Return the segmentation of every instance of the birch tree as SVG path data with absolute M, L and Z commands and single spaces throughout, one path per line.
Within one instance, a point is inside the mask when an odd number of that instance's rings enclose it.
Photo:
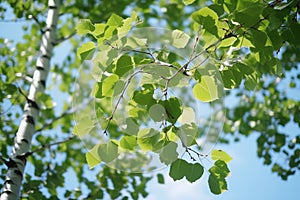
M 55 113 L 53 109 L 55 98 L 44 92 L 47 76 L 49 69 L 55 75 L 51 81 L 54 84 L 60 85 L 60 95 L 72 93 L 72 83 L 75 78 L 70 71 L 80 65 L 73 56 L 75 54 L 66 55 L 66 61 L 59 66 L 54 64 L 50 65 L 50 61 L 53 56 L 52 48 L 73 37 L 75 32 L 76 18 L 82 18 L 86 15 L 95 16 L 95 20 L 104 20 L 113 11 L 122 13 L 129 2 L 124 1 L 117 8 L 112 5 L 119 2 L 94 2 L 94 4 L 86 4 L 79 2 L 65 2 L 58 12 L 60 1 L 50 1 L 48 6 L 42 2 L 21 2 L 10 1 L 1 5 L 2 10 L 10 9 L 10 5 L 17 22 L 30 21 L 24 27 L 24 41 L 16 44 L 17 49 L 15 52 L 13 45 L 7 39 L 1 39 L 3 46 L 1 54 L 1 79 L 7 83 L 1 85 L 4 91 L 1 95 L 1 120 L 3 118 L 1 140 L 1 159 L 3 163 L 1 177 L 3 184 L 1 192 L 1 199 L 16 199 L 20 196 L 24 198 L 57 198 L 57 187 L 65 183 L 64 173 L 69 169 L 77 174 L 73 178 L 79 185 L 85 182 L 90 189 L 86 191 L 77 190 L 76 187 L 63 189 L 65 198 L 72 197 L 87 196 L 91 198 L 101 198 L 105 193 L 112 198 L 123 195 L 121 190 L 128 190 L 128 194 L 137 198 L 141 194 L 145 197 L 145 183 L 151 179 L 140 175 L 127 175 L 102 166 L 93 172 L 97 180 L 91 181 L 83 176 L 84 171 L 90 171 L 85 168 L 83 149 L 76 138 L 72 136 L 71 108 L 69 103 L 61 104 L 62 109 Z M 34 172 L 28 175 L 24 170 L 27 158 L 34 167 Z M 61 159 L 57 160 L 53 158 L 68 155 L 70 159 L 63 163 Z M 19 114 L 24 105 L 24 116 L 18 126 Z M 144 184 L 137 190 L 132 186 L 142 182 Z M 5 22 L 10 23 L 12 19 L 2 16 Z M 112 190 L 107 181 L 112 181 L 115 185 Z M 46 188 L 46 194 L 37 189 L 42 187 Z M 52 134 L 44 135 L 47 130 L 54 130 Z M 15 129 L 17 133 L 15 140 L 12 136 Z M 72 40 L 76 49 L 77 40 Z M 104 3 L 110 8 L 99 6 Z M 36 71 L 30 71 L 36 64 Z M 35 52 L 40 45 L 40 53 Z M 63 70 L 65 65 L 71 70 Z M 29 148 L 33 138 L 33 148 Z M 10 158 L 5 157 L 11 151 Z M 63 83 L 58 79 L 63 76 Z M 27 95 L 26 89 L 30 90 Z M 14 146 L 11 150 L 9 145 Z M 30 73 L 34 74 L 32 79 Z M 58 23 L 59 28 L 55 29 Z M 35 64 L 33 60 L 37 60 Z
M 47 77 L 49 72 L 50 62 L 52 55 L 53 51 L 53 47 L 55 42 L 56 29 L 59 15 L 59 10 L 60 4 L 59 0 L 55 1 L 51 0 L 48 2 L 49 10 L 47 16 L 45 29 L 43 31 L 42 38 L 42 42 L 40 48 L 40 54 L 36 62 L 36 68 L 32 80 L 28 96 L 26 96 L 26 103 L 24 109 L 24 113 L 18 131 L 14 140 L 14 145 L 9 161 L 5 163 L 8 168 L 7 175 L 4 182 L 3 189 L 1 196 L 1 200 L 8 199 L 16 199 L 19 197 L 24 171 L 26 164 L 27 158 L 27 154 L 30 150 L 32 137 L 35 132 L 35 124 L 38 119 L 39 109 L 39 105 L 37 97 L 38 93 L 43 93 L 45 89 Z

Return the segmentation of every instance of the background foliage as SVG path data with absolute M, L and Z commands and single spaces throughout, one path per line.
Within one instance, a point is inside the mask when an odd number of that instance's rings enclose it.
M 134 199 L 147 196 L 146 184 L 152 177 L 121 172 L 102 166 L 89 171 L 84 155 L 85 151 L 78 138 L 72 136 L 73 125 L 72 116 L 73 110 L 70 106 L 76 72 L 80 63 L 75 51 L 82 41 L 92 41 L 92 35 L 82 37 L 74 34 L 79 19 L 90 19 L 91 23 L 105 23 L 113 13 L 125 18 L 130 16 L 133 9 L 142 22 L 138 25 L 146 27 L 152 25 L 182 30 L 191 35 L 200 30 L 201 39 L 200 43 L 205 49 L 214 43 L 216 48 L 208 48 L 206 54 L 220 72 L 227 94 L 240 99 L 238 105 L 228 105 L 224 131 L 237 141 L 242 137 L 255 133 L 259 135 L 257 142 L 257 155 L 263 159 L 264 164 L 271 165 L 271 170 L 285 180 L 299 170 L 300 139 L 299 134 L 286 132 L 285 126 L 299 126 L 300 120 L 299 99 L 295 91 L 299 91 L 299 60 L 297 56 L 299 52 L 299 4 L 298 0 L 286 1 L 212 1 L 111 1 L 66 1 L 62 4 L 57 46 L 66 39 L 73 48 L 65 54 L 65 60 L 61 63 L 53 63 L 51 70 L 51 77 L 48 81 L 49 90 L 40 97 L 44 102 L 32 148 L 34 152 L 28 159 L 32 170 L 25 174 L 22 194 L 22 198 L 57 198 L 58 192 L 66 198 L 101 198 L 106 195 L 113 199 L 129 196 Z M 14 136 L 19 124 L 35 61 L 40 42 L 40 34 L 45 22 L 46 4 L 41 1 L 8 1 L 0 4 L 2 21 L 28 20 L 28 25 L 24 28 L 23 41 L 16 43 L 1 38 L 0 59 L 1 81 L 0 85 L 1 139 L 1 155 L 4 159 L 9 157 Z M 75 173 L 79 188 L 67 188 L 68 180 L 63 174 L 70 171 Z M 172 169 L 185 161 L 177 160 L 171 167 L 170 175 L 175 179 L 185 176 L 188 180 L 192 178 L 187 174 L 174 174 Z M 63 96 L 64 102 L 57 96 L 50 92 L 54 84 L 59 88 L 59 96 Z M 1 180 L 5 179 L 6 165 L 1 165 Z M 273 156 L 279 154 L 283 157 L 283 161 L 274 161 Z M 58 145 L 46 146 L 58 141 L 65 141 Z M 230 142 L 222 137 L 220 142 Z M 218 193 L 215 188 L 211 188 L 211 192 Z M 201 171 L 199 165 L 194 165 L 197 169 Z M 223 164 L 217 161 L 218 167 Z M 163 182 L 160 175 L 159 182 Z M 211 167 L 210 171 L 217 170 Z M 32 188 L 41 188 L 33 191 Z M 190 168 L 185 163 L 185 168 Z M 96 175 L 91 178 L 91 173 Z

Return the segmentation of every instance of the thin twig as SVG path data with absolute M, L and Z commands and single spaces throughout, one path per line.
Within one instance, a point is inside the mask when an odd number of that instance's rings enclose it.
M 35 15 L 31 14 L 30 16 L 41 28 L 41 24 L 37 17 Z M 30 19 L 30 18 L 29 17 L 29 19 Z
M 207 47 L 202 51 L 196 55 L 190 60 L 187 62 L 190 63 L 200 56 L 201 55 L 206 52 L 208 52 L 209 49 L 213 47 L 217 48 L 216 47 L 219 43 L 220 45 L 220 43 L 223 39 L 224 38 L 220 39 L 219 39 L 215 42 Z
M 0 161 L 6 165 L 8 164 L 8 162 L 1 154 L 0 156 Z
M 200 36 L 199 31 L 198 34 L 195 40 L 195 43 L 194 43 L 192 52 L 189 59 L 190 61 L 193 55 L 194 57 L 194 54 L 196 51 L 197 46 L 199 42 Z
M 17 100 L 17 98 L 14 98 L 12 102 L 11 103 L 11 104 L 7 109 L 2 112 L 0 112 L 0 115 L 3 115 L 9 112 L 14 105 L 14 104 Z
M 20 155 L 23 157 L 27 157 L 35 153 L 43 150 L 47 148 L 49 148 L 53 146 L 68 142 L 74 139 L 75 137 L 75 135 L 73 135 L 61 141 L 56 142 L 48 144 L 46 144 L 40 145 L 42 146 L 30 152 L 24 153 L 26 154 Z
M 187 147 L 185 148 L 189 151 L 191 151 L 196 154 L 199 158 L 202 157 L 206 157 L 209 155 L 205 155 L 200 153 L 193 149 L 189 147 Z
M 20 22 L 25 22 L 29 20 L 27 19 L 1 19 L 0 21 L 1 23 L 5 23 Z
M 35 131 L 36 133 L 39 132 L 43 131 L 44 130 L 52 125 L 53 125 L 53 123 L 66 116 L 66 115 L 73 114 L 74 112 L 74 110 L 70 108 L 65 111 L 65 112 L 58 116 L 52 119 L 50 123 L 47 123 L 45 124 L 40 128 Z
M 20 87 L 16 87 L 18 88 L 18 90 L 23 97 L 28 101 L 29 101 L 29 99 L 25 93 L 24 93 Z
M 107 118 L 108 121 L 106 126 L 103 132 L 106 136 L 107 135 L 107 131 L 116 111 L 125 93 L 125 92 L 129 85 L 133 77 L 139 73 L 143 72 L 141 71 L 143 70 L 139 70 L 130 75 L 126 82 L 126 83 L 123 90 L 122 91 L 112 112 L 110 117 Z
M 76 31 L 72 32 L 70 35 L 63 37 L 62 37 L 56 40 L 54 43 L 55 46 L 73 37 L 76 33 Z
M 197 68 L 207 61 L 209 58 L 209 56 L 208 56 L 202 61 L 200 61 L 202 62 L 198 64 L 198 65 L 193 67 L 193 68 L 187 70 L 187 71 L 191 71 Z

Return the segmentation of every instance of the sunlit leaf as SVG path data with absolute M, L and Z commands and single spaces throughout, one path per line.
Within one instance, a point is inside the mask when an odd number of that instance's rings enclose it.
M 141 129 L 138 133 L 138 144 L 142 150 L 146 151 L 153 150 L 160 137 L 160 133 L 157 131 L 151 128 L 143 128 L 145 129 Z
M 191 37 L 182 31 L 178 30 L 174 30 L 173 32 L 172 30 L 172 45 L 178 48 L 184 48 L 187 44 L 190 38 Z
M 196 98 L 204 102 L 210 102 L 215 100 L 219 98 L 218 95 L 218 89 L 216 83 L 212 77 L 208 76 L 202 76 L 200 82 L 196 84 L 193 88 L 193 93 Z
M 102 83 L 102 95 L 107 97 L 111 97 L 113 93 L 114 90 L 113 89 L 116 83 L 119 79 L 119 77 L 117 75 L 113 74 L 111 75 L 105 79 L 104 80 Z
M 77 55 L 79 56 L 81 60 L 88 60 L 92 59 L 92 58 L 94 54 L 95 49 L 95 45 L 94 42 L 86 42 L 88 43 L 84 43 L 81 47 L 79 47 L 77 51 Z
M 87 134 L 95 127 L 94 122 L 90 119 L 91 118 L 85 117 L 83 118 L 74 126 L 73 133 L 76 135 L 81 137 Z
M 76 29 L 78 34 L 81 35 L 82 35 L 93 32 L 95 29 L 94 25 L 93 25 L 89 19 L 81 19 L 77 25 Z
M 123 18 L 116 14 L 112 14 L 108 20 L 107 23 L 107 25 L 112 26 L 121 26 L 123 23 Z
M 217 13 L 213 10 L 208 7 L 204 7 L 197 11 L 192 14 L 192 19 L 196 22 L 202 25 L 206 32 L 208 32 L 213 35 L 217 37 L 219 36 L 217 25 L 218 17 Z
M 178 119 L 178 123 L 179 122 L 182 124 L 187 124 L 196 123 L 195 118 L 195 113 L 193 109 L 194 108 L 189 107 L 185 107 L 184 106 L 183 111 L 181 115 Z
M 98 154 L 101 160 L 104 162 L 108 163 L 112 161 L 117 158 L 119 154 L 118 153 L 118 147 L 114 142 L 110 141 L 108 143 L 104 144 L 100 144 L 98 148 Z
M 183 1 L 185 5 L 189 5 L 195 2 L 195 0 L 183 0 Z
M 134 150 L 136 148 L 137 142 L 137 138 L 134 136 L 123 136 L 120 141 L 120 146 L 125 149 L 130 150 Z
M 90 169 L 94 168 L 94 167 L 100 163 L 101 163 L 101 160 L 99 156 L 98 151 L 99 145 L 95 145 L 93 148 L 86 153 L 86 159 Z
M 216 149 L 212 150 L 211 154 L 211 158 L 214 160 L 222 160 L 226 162 L 227 163 L 231 161 L 232 159 L 232 157 L 225 152 L 221 150 L 214 150 Z

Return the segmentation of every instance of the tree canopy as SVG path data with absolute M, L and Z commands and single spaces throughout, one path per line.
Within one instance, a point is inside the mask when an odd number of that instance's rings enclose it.
M 27 161 L 29 169 L 24 172 L 21 193 L 22 198 L 36 199 L 59 198 L 87 198 L 136 199 L 147 196 L 146 185 L 154 176 L 145 173 L 169 166 L 169 175 L 174 181 L 185 178 L 190 182 L 195 182 L 205 173 L 209 173 L 208 184 L 212 194 L 220 194 L 227 190 L 227 178 L 229 174 L 231 156 L 224 151 L 212 148 L 216 142 L 230 143 L 250 134 L 257 134 L 257 155 L 263 159 L 263 163 L 271 166 L 271 170 L 285 180 L 300 169 L 300 134 L 288 132 L 287 126 L 300 127 L 299 85 L 299 51 L 300 41 L 299 0 L 281 1 L 244 0 L 240 1 L 221 0 L 209 1 L 196 0 L 146 1 L 119 1 L 115 0 L 89 1 L 79 1 L 65 0 L 60 3 L 57 25 L 52 43 L 55 53 L 48 56 L 39 48 L 45 44 L 49 30 L 49 10 L 53 9 L 58 1 L 49 1 L 49 5 L 41 1 L 8 1 L 0 4 L 1 20 L 6 23 L 22 21 L 28 21 L 23 28 L 23 39 L 17 42 L 1 38 L 0 59 L 0 76 L 1 152 L 0 157 L 2 162 L 0 180 L 2 194 L 10 192 L 6 185 L 10 183 L 8 170 L 14 166 L 15 158 Z M 15 156 L 13 147 L 19 144 L 14 135 L 23 128 L 22 123 L 28 107 L 37 107 L 39 112 L 38 118 L 34 123 L 27 117 L 27 122 L 35 127 L 30 150 Z M 42 68 L 36 62 L 44 57 L 51 60 L 46 90 L 33 98 L 29 92 L 36 79 L 31 75 Z M 51 59 L 56 53 L 55 49 L 65 44 L 71 48 L 64 53 L 62 63 Z M 74 181 L 78 182 L 79 189 L 68 187 L 67 173 L 75 174 Z M 205 171 L 201 159 L 212 159 L 212 165 Z M 226 98 L 237 99 L 237 103 L 226 105 L 222 101 Z M 164 175 L 157 173 L 158 182 L 164 184 Z M 284 161 L 273 160 L 274 155 L 281 155 Z M 41 81 L 37 84 L 45 86 L 46 82 Z

